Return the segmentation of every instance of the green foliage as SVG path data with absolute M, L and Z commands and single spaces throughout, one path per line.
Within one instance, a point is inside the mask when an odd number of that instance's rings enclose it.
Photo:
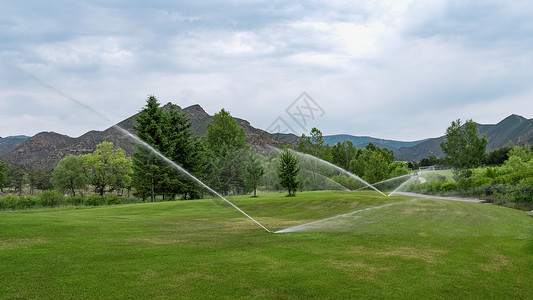
M 300 171 L 298 164 L 298 160 L 295 156 L 291 154 L 289 150 L 285 150 L 283 154 L 282 154 L 280 158 L 280 162 L 277 173 L 278 175 L 280 185 L 288 190 L 288 195 L 294 195 L 300 183 L 297 180 L 297 176 Z
M 105 202 L 105 201 L 104 197 L 98 194 L 93 194 L 89 196 L 87 196 L 84 200 L 84 204 L 87 206 L 99 206 L 104 204 Z
M 53 187 L 51 183 L 51 172 L 42 170 L 40 169 L 33 169 L 29 171 L 27 175 L 28 181 L 30 188 L 30 193 L 33 194 L 35 188 L 42 190 L 52 189 Z
M 339 142 L 335 145 L 331 147 L 332 163 L 346 170 L 350 170 L 350 161 L 354 158 L 358 156 L 362 150 L 355 147 L 352 142 L 348 140 L 349 141 Z
M 85 188 L 87 180 L 83 172 L 83 159 L 79 156 L 69 155 L 61 160 L 53 171 L 51 177 L 51 181 L 55 189 L 56 189 L 62 192 L 66 191 L 70 192 L 72 196 L 76 196 L 76 189 L 80 189 Z
M 457 169 L 465 169 L 474 168 L 480 166 L 485 156 L 485 151 L 487 143 L 486 136 L 478 137 L 477 126 L 472 120 L 467 120 L 464 126 L 459 118 L 458 120 L 452 122 L 446 131 L 446 140 L 441 145 L 441 147 L 446 156 L 445 158 L 448 165 Z
M 213 122 L 208 124 L 206 128 L 206 135 L 209 148 L 215 152 L 224 151 L 228 151 L 225 149 L 236 149 L 243 148 L 245 144 L 245 133 L 243 128 L 238 125 L 235 119 L 231 116 L 229 112 L 223 109 L 220 112 L 215 114 L 213 118 Z
M 115 195 L 110 195 L 105 197 L 105 203 L 108 205 L 115 205 L 122 204 L 120 197 L 119 197 Z
M 3 192 L 3 189 L 8 186 L 8 170 L 9 168 L 6 162 L 0 161 L 0 191 Z
M 0 209 L 5 210 L 12 210 L 17 208 L 17 201 L 20 198 L 14 195 L 8 195 L 4 197 L 1 197 L 0 200 Z
M 244 129 L 238 125 L 235 119 L 223 108 L 220 112 L 214 115 L 213 122 L 207 125 L 206 139 L 208 149 L 212 152 L 213 172 L 209 175 L 216 178 L 211 180 L 213 187 L 225 195 L 231 193 L 237 194 L 245 192 L 247 184 L 246 181 L 247 152 L 252 151 L 245 146 L 245 136 Z
M 257 195 L 257 187 L 261 178 L 264 174 L 265 170 L 264 171 L 263 163 L 259 154 L 255 153 L 253 150 L 249 150 L 247 155 L 248 155 L 245 168 L 246 174 L 245 181 L 248 188 L 253 190 L 253 196 L 256 197 Z
M 170 105 L 167 111 L 163 110 L 154 96 L 149 96 L 146 105 L 137 117 L 135 129 L 138 137 L 147 143 L 162 154 L 196 177 L 201 178 L 206 172 L 208 165 L 207 159 L 204 153 L 204 146 L 200 140 L 193 138 L 190 128 L 191 124 L 189 120 L 177 107 Z M 133 184 L 136 191 L 135 195 L 145 200 L 149 197 L 151 201 L 155 201 L 157 195 L 173 199 L 179 194 L 183 195 L 183 199 L 196 198 L 201 195 L 201 188 L 190 178 L 179 171 L 147 147 L 142 145 L 138 145 L 133 156 Z
M 66 197 L 64 202 L 68 205 L 72 205 L 76 206 L 83 205 L 84 203 L 84 197 L 80 195 L 76 195 L 78 196 L 70 196 Z
M 19 165 L 8 169 L 7 174 L 8 182 L 8 186 L 14 189 L 18 194 L 20 196 L 22 193 L 23 186 L 27 183 L 27 179 L 26 174 Z
M 332 161 L 333 157 L 332 156 L 332 152 L 329 147 L 326 143 L 323 138 L 322 132 L 316 128 L 312 128 L 309 136 L 302 134 L 297 150 L 302 153 L 309 154 L 327 161 Z
M 42 192 L 39 196 L 39 201 L 41 206 L 46 207 L 54 207 L 59 205 L 63 203 L 64 197 L 62 194 L 54 190 L 47 190 Z
M 484 163 L 486 165 L 495 166 L 499 166 L 503 164 L 509 157 L 509 151 L 513 148 L 505 146 L 499 149 L 494 150 L 488 153 L 485 158 Z
M 93 153 L 84 155 L 81 157 L 84 174 L 97 193 L 103 196 L 106 191 L 112 191 L 121 189 L 130 185 L 131 179 L 130 175 L 132 171 L 131 166 L 131 160 L 125 156 L 124 150 L 119 148 L 115 149 L 112 142 L 105 141 L 97 145 L 96 149 Z

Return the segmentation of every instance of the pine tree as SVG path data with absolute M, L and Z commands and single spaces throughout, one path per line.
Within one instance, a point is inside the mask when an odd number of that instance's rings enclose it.
M 297 180 L 297 176 L 300 170 L 298 166 L 298 161 L 296 157 L 291 154 L 288 150 L 284 150 L 286 151 L 281 155 L 280 159 L 280 163 L 278 169 L 278 177 L 280 181 L 280 185 L 288 190 L 289 196 L 294 195 L 299 184 Z

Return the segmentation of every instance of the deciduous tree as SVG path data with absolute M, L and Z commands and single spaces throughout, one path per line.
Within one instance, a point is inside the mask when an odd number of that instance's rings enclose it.
M 69 155 L 61 160 L 53 171 L 51 181 L 55 189 L 56 189 L 62 192 L 68 191 L 74 196 L 76 196 L 76 189 L 80 189 L 85 188 L 86 184 L 86 178 L 83 172 L 83 162 L 80 156 Z

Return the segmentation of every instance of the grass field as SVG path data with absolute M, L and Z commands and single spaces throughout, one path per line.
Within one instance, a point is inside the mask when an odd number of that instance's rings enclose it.
M 493 205 L 426 199 L 413 200 L 406 196 L 383 197 L 373 192 L 302 192 L 292 199 L 280 194 L 266 194 L 256 198 L 239 198 L 238 205 L 270 229 L 275 230 L 370 207 L 383 207 L 320 223 L 306 231 L 289 233 L 270 234 L 227 205 L 217 205 L 211 200 L 169 202 L 90 208 L 64 208 L 0 212 L 0 299 L 115 299 L 138 298 L 158 299 L 167 298 L 306 298 L 353 299 L 357 298 L 506 299 L 528 299 L 533 294 L 533 219 L 523 212 Z

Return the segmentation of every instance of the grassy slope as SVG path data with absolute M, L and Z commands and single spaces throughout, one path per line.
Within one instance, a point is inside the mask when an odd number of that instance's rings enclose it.
M 40 210 L 0 213 L 0 298 L 37 298 L 42 299 L 77 298 L 167 298 L 171 297 L 212 298 L 256 297 L 261 298 L 391 298 L 529 298 L 533 293 L 533 220 L 522 212 L 497 206 L 439 200 L 416 200 L 358 213 L 354 217 L 338 220 L 309 232 L 269 234 L 231 208 L 215 205 L 208 200 L 95 208 Z M 263 195 L 257 199 L 241 199 L 238 205 L 272 229 L 280 229 L 318 218 L 384 204 L 393 201 L 407 201 L 407 197 L 382 198 L 371 192 L 314 192 L 300 194 L 295 198 L 287 198 L 280 194 Z

